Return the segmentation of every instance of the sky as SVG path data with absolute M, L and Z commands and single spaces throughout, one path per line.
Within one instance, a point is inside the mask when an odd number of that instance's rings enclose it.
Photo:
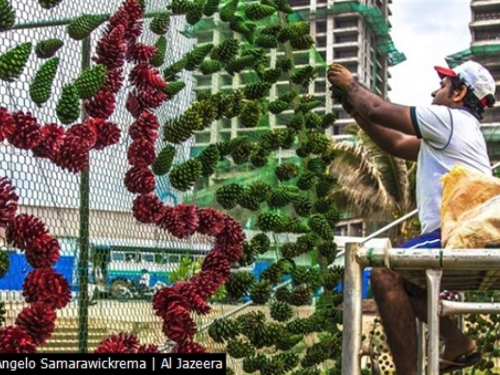
M 392 25 L 391 36 L 397 49 L 406 55 L 407 60 L 389 69 L 392 76 L 389 82 L 392 89 L 389 95 L 391 101 L 398 104 L 409 105 L 419 105 L 430 104 L 432 98 L 430 94 L 439 86 L 439 79 L 433 67 L 436 65 L 447 66 L 444 58 L 449 55 L 469 48 L 471 39 L 468 25 L 471 19 L 470 0 L 393 0 L 391 7 L 392 14 L 390 21 Z

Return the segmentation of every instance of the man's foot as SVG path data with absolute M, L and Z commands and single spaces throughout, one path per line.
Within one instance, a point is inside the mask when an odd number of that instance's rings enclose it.
M 459 356 L 452 361 L 445 360 L 440 358 L 440 374 L 444 374 L 448 373 L 468 367 L 472 366 L 481 360 L 481 355 L 478 351 L 473 351 L 468 354 Z

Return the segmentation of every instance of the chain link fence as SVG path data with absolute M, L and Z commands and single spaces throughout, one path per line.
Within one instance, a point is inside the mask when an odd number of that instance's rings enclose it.
M 115 110 L 108 120 L 119 127 L 121 135 L 117 143 L 103 149 L 90 151 L 88 172 L 73 173 L 30 149 L 28 129 L 19 140 L 8 139 L 0 145 L 1 174 L 10 180 L 19 199 L 16 215 L 32 215 L 44 222 L 50 234 L 59 241 L 61 256 L 52 267 L 67 280 L 71 289 L 71 301 L 57 312 L 56 330 L 45 344 L 39 346 L 38 352 L 69 352 L 92 351 L 102 339 L 112 332 L 126 331 L 137 334 L 142 343 L 151 343 L 161 346 L 166 340 L 162 330 L 162 320 L 155 315 L 151 305 L 152 295 L 157 288 L 187 278 L 199 268 L 201 259 L 212 248 L 208 238 L 194 236 L 187 240 L 180 240 L 157 228 L 139 223 L 133 216 L 131 209 L 134 197 L 124 186 L 124 177 L 130 166 L 127 160 L 127 151 L 132 141 L 128 130 L 134 119 L 125 108 L 129 87 L 126 79 L 123 87 L 115 95 Z M 0 20 L 3 24 L 0 54 L 9 57 L 9 51 L 16 51 L 9 61 L 15 66 L 0 66 L 0 114 L 15 115 L 16 123 L 32 121 L 43 127 L 57 123 L 66 130 L 85 121 L 85 111 L 71 112 L 71 106 L 66 102 L 66 113 L 62 103 L 66 86 L 75 82 L 85 69 L 95 65 L 96 48 L 108 24 L 108 19 L 124 2 L 117 0 L 90 0 L 85 2 L 59 1 L 22 2 L 18 1 L 0 1 Z M 0 292 L 5 308 L 5 326 L 13 325 L 21 312 L 28 306 L 23 290 L 25 279 L 34 269 L 24 252 L 7 240 L 9 234 L 2 230 L 5 272 L 0 282 Z M 163 62 L 157 62 L 158 69 L 168 66 L 192 49 L 195 40 L 182 36 L 185 25 L 184 17 L 171 17 L 170 27 L 164 36 L 167 46 Z M 160 125 L 183 112 L 192 101 L 194 81 L 189 72 L 183 72 L 180 77 L 187 87 L 155 111 Z M 155 15 L 166 11 L 168 1 L 152 1 L 147 3 L 142 34 L 138 41 L 146 45 L 156 45 L 161 37 L 151 31 L 150 24 Z M 172 205 L 183 202 L 183 194 L 170 187 L 167 177 L 156 177 L 156 194 L 162 202 Z M 213 307 L 213 312 L 196 323 L 201 327 L 232 307 L 221 305 Z M 189 157 L 191 145 L 189 141 L 177 147 L 176 161 L 182 161 Z M 77 17 L 91 16 L 80 24 L 80 30 L 71 29 Z M 6 27 L 12 11 L 16 17 L 13 28 Z M 42 88 L 37 87 L 37 79 L 49 79 Z M 132 64 L 125 64 L 124 77 L 128 76 Z M 156 145 L 159 151 L 165 144 L 159 139 Z M 86 30 L 89 36 L 82 39 L 80 34 Z M 16 74 L 16 63 L 20 71 Z

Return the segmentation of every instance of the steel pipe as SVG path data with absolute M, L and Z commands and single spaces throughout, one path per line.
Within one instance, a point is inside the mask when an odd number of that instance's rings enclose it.
M 430 269 L 426 270 L 427 292 L 427 299 L 428 307 L 427 305 L 428 331 L 428 354 L 427 369 L 428 367 L 427 375 L 439 375 L 439 366 L 440 344 L 439 340 L 440 336 L 439 321 L 439 299 L 442 270 Z
M 440 314 L 442 316 L 446 316 L 456 314 L 500 314 L 500 303 L 480 303 L 466 302 L 448 301 L 444 300 L 441 301 Z
M 432 268 L 436 269 L 459 270 L 491 270 L 500 268 L 500 251 L 493 249 L 398 249 L 400 248 L 386 249 L 361 248 L 358 252 L 357 257 L 358 262 L 364 267 L 383 267 L 395 269 L 418 269 L 422 270 Z
M 356 259 L 356 254 L 360 247 L 360 244 L 354 243 L 346 243 L 345 263 L 343 293 L 344 306 L 342 342 L 342 368 L 341 373 L 345 375 L 359 375 L 361 370 L 360 358 L 361 350 L 362 322 L 362 268 Z

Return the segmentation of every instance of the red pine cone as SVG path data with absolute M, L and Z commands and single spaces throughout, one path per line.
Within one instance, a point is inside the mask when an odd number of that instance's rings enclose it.
M 168 99 L 167 95 L 163 92 L 156 89 L 152 87 L 142 87 L 139 89 L 137 89 L 137 93 L 138 99 L 142 108 L 147 109 L 154 109 L 162 105 L 164 101 Z
M 94 351 L 94 353 L 99 354 L 105 354 L 109 353 L 114 354 L 128 354 L 129 352 L 128 348 L 126 347 L 124 343 L 119 341 L 120 342 L 111 341 L 113 342 L 101 342 Z
M 54 123 L 43 125 L 40 129 L 41 140 L 32 150 L 34 156 L 42 158 L 47 158 L 50 160 L 54 160 L 55 156 L 57 153 L 61 144 L 64 142 L 64 137 L 66 133 L 64 127 Z
M 132 23 L 131 23 L 128 29 L 127 28 L 126 38 L 132 42 L 133 43 L 135 43 L 136 39 L 141 36 L 143 28 L 143 24 L 142 21 L 137 21 Z
M 148 45 L 141 43 L 136 43 L 129 48 L 127 52 L 127 60 L 135 62 L 146 62 L 150 60 L 155 54 L 157 50 L 156 46 L 152 45 Z
M 0 142 L 1 142 L 9 137 L 11 137 L 14 132 L 16 128 L 16 125 L 13 118 L 6 108 L 2 107 L 0 107 Z
M 121 135 L 121 131 L 117 124 L 110 122 L 106 121 L 102 121 L 99 119 L 93 119 L 92 124 L 95 127 L 97 135 L 97 139 L 96 143 L 92 149 L 101 150 L 105 148 L 115 144 L 119 142 Z
M 194 285 L 200 296 L 204 299 L 206 299 L 214 294 L 225 281 L 224 277 L 216 271 L 204 271 L 202 270 L 191 279 L 192 284 Z
M 152 143 L 155 143 L 159 136 L 158 131 L 160 125 L 156 116 L 156 115 L 150 112 L 141 112 L 137 119 L 135 120 L 129 128 L 129 133 L 130 137 L 134 140 L 139 139 L 145 139 Z
M 197 213 L 199 220 L 198 233 L 206 235 L 214 236 L 220 233 L 224 229 L 225 225 L 225 221 L 226 215 L 223 213 L 211 207 L 206 207 L 197 209 Z
M 97 140 L 97 135 L 95 127 L 88 121 L 84 122 L 86 123 L 81 123 L 75 124 L 70 127 L 66 133 L 79 138 L 81 142 L 85 144 L 88 149 L 91 149 L 95 144 Z
M 123 69 L 119 68 L 115 69 L 111 69 L 107 71 L 107 77 L 105 82 L 103 85 L 102 89 L 110 92 L 115 94 L 119 92 L 122 87 L 124 78 L 123 75 Z
M 159 228 L 164 230 L 168 230 L 167 228 L 169 224 L 170 220 L 170 216 L 172 215 L 173 209 L 172 207 L 165 205 L 164 205 L 162 210 L 162 214 L 158 221 L 156 223 Z
M 172 349 L 172 353 L 199 354 L 208 353 L 207 348 L 200 344 L 195 342 L 183 342 L 175 345 Z
M 11 225 L 7 226 L 6 235 L 7 242 L 18 249 L 25 250 L 30 247 L 37 247 L 41 237 L 48 235 L 48 230 L 44 222 L 40 219 L 30 214 L 23 213 L 15 216 L 14 220 L 11 223 Z
M 231 264 L 227 257 L 225 253 L 224 254 L 221 250 L 217 250 L 213 249 L 204 259 L 202 265 L 202 270 L 206 271 L 210 271 L 218 272 L 223 278 L 228 279 L 231 274 Z
M 167 230 L 174 236 L 180 239 L 188 238 L 195 233 L 198 227 L 199 221 L 197 214 L 197 206 L 181 203 L 174 207 L 172 211 L 166 211 L 163 218 L 161 219 L 165 224 Z
M 96 62 L 104 65 L 109 69 L 107 71 L 121 68 L 124 64 L 128 47 L 127 43 L 124 39 L 125 35 L 125 27 L 122 25 L 118 25 L 112 29 L 110 33 L 101 38 L 97 44 L 96 49 L 97 58 L 92 59 Z
M 154 144 L 145 139 L 137 139 L 132 142 L 128 149 L 127 155 L 129 164 L 133 166 L 140 167 L 147 167 L 153 163 L 156 157 Z
M 226 245 L 223 247 L 219 248 L 215 247 L 214 250 L 221 251 L 228 259 L 230 263 L 240 260 L 244 253 L 242 244 L 237 244 L 235 245 Z
M 155 188 L 155 179 L 154 175 L 150 169 L 146 167 L 132 167 L 125 173 L 124 183 L 129 192 L 134 193 L 141 194 L 145 194 L 153 192 Z
M 166 87 L 166 81 L 159 75 L 159 71 L 150 64 L 145 62 L 143 62 L 135 66 L 132 70 L 129 76 L 130 82 L 138 88 L 142 90 L 143 89 L 153 88 L 159 90 L 164 90 Z
M 240 223 L 233 218 L 226 215 L 225 224 L 224 228 L 216 237 L 215 242 L 215 246 L 223 248 L 229 246 L 240 244 L 245 241 L 246 237 Z
M 139 37 L 142 33 L 142 20 L 143 14 L 141 2 L 137 0 L 127 0 L 121 9 L 128 14 L 129 18 L 129 23 L 127 29 L 126 37 L 132 40 L 134 40 Z
M 53 161 L 58 166 L 73 173 L 79 173 L 89 168 L 89 150 L 85 143 L 82 143 L 79 137 L 72 135 L 66 135 L 63 142 L 60 146 L 58 151 Z
M 25 149 L 29 150 L 34 148 L 41 140 L 40 127 L 38 123 L 36 118 L 34 118 L 30 112 L 25 113 L 21 111 L 12 113 L 12 115 L 15 125 L 14 131 L 9 135 L 7 135 L 7 139 L 13 146 L 21 149 Z
M 139 347 L 140 341 L 136 335 L 129 333 L 121 332 L 117 334 L 111 334 L 100 342 L 99 346 L 103 345 L 107 343 L 122 343 L 127 350 L 127 353 L 135 353 Z
M 57 239 L 49 235 L 42 235 L 41 237 L 37 238 L 36 245 L 28 246 L 25 250 L 26 258 L 29 264 L 34 268 L 44 268 L 53 266 L 57 262 L 60 257 L 60 245 Z
M 10 180 L 6 177 L 0 177 L 0 228 L 4 228 L 8 226 L 11 222 L 15 220 L 16 212 L 18 208 L 18 200 L 19 198 L 15 192 L 15 188 Z
M 42 302 L 55 309 L 60 309 L 66 306 L 71 300 L 71 294 L 70 287 L 66 279 L 52 268 L 44 268 L 40 269 L 36 269 L 28 274 L 23 284 L 23 295 L 27 303 L 38 302 Z
M 181 307 L 177 307 L 170 310 L 164 317 L 164 321 L 162 329 L 163 333 L 170 339 L 176 342 L 180 342 L 191 341 L 197 330 L 196 324 L 191 317 L 189 311 Z
M 126 29 L 128 28 L 130 21 L 130 17 L 122 7 L 110 17 L 108 21 L 108 25 L 106 33 L 109 34 L 113 33 L 114 28 L 119 27 L 120 25 L 124 27 L 124 38 L 126 38 Z
M 57 318 L 56 312 L 48 306 L 42 303 L 35 303 L 30 306 L 23 309 L 16 319 L 15 324 L 30 336 L 35 344 L 42 345 L 49 339 L 55 330 L 55 322 Z
M 155 223 L 163 217 L 164 213 L 164 205 L 155 194 L 151 193 L 137 196 L 134 200 L 132 210 L 134 216 L 139 222 L 147 224 L 151 223 Z
M 36 346 L 31 337 L 25 332 L 21 328 L 14 326 L 9 326 L 0 328 L 0 353 L 4 354 L 25 353 L 36 353 Z
M 84 101 L 84 107 L 88 115 L 95 118 L 108 119 L 113 113 L 116 107 L 115 95 L 111 92 L 101 89 L 91 98 Z
M 160 353 L 160 351 L 157 345 L 153 344 L 141 344 L 137 350 L 138 355 L 139 354 L 145 354 Z
M 131 91 L 129 93 L 127 97 L 126 106 L 127 111 L 135 118 L 139 117 L 141 113 L 145 110 L 145 108 L 139 99 L 137 95 L 138 94 Z
M 188 310 L 190 308 L 190 304 L 186 297 L 178 292 L 178 291 L 171 287 L 164 287 L 155 294 L 153 298 L 153 309 L 158 316 L 163 317 L 170 311 L 174 309 L 179 308 Z
M 199 294 L 197 290 L 191 282 L 185 281 L 179 281 L 174 285 L 174 289 L 178 291 L 181 294 L 186 297 L 189 302 L 191 307 L 190 309 L 198 314 L 204 315 L 209 313 L 211 309 L 209 305 Z

